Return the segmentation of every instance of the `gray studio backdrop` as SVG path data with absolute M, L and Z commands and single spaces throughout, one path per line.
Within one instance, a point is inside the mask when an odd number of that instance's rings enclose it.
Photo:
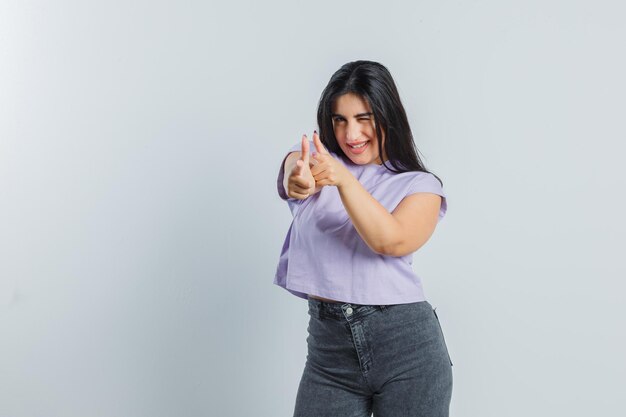
M 61 1 L 0 1 L 0 403 L 0 417 L 57 417 L 290 416 L 306 355 L 307 303 L 272 284 L 278 255 L 291 218 L 286 204 L 277 197 L 275 179 L 285 150 L 316 128 L 315 112 L 320 93 L 333 72 L 348 60 L 367 59 L 383 62 L 395 77 L 426 166 L 443 179 L 450 209 L 428 244 L 415 255 L 414 268 L 423 279 L 427 298 L 438 311 L 454 367 L 453 416 L 480 417 L 626 415 L 622 399 L 626 371 L 624 327 L 626 176 L 623 172 L 626 100 L 623 3 L 570 1 L 289 2 Z

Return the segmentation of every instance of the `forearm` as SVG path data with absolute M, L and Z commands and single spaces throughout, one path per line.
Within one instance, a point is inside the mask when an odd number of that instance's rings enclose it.
M 356 178 L 351 176 L 344 185 L 338 186 L 339 193 L 344 206 L 356 230 L 368 246 L 377 253 L 384 254 L 388 248 L 392 247 L 395 243 L 395 237 L 399 235 L 400 224 L 385 207 L 380 204 L 361 184 Z

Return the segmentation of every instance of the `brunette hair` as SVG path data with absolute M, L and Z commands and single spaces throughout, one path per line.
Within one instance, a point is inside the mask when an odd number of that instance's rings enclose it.
M 389 161 L 383 161 L 382 140 L 378 140 L 379 154 L 382 162 L 386 169 L 398 173 L 413 171 L 429 172 L 424 165 L 418 155 L 404 107 L 401 102 L 396 86 L 390 73 L 386 67 L 379 63 L 370 61 L 360 60 L 347 63 L 334 73 L 321 95 L 317 112 L 317 121 L 319 129 L 320 140 L 329 151 L 347 158 L 339 145 L 335 136 L 332 122 L 333 106 L 337 98 L 348 93 L 353 93 L 363 98 L 371 107 L 374 118 L 377 137 L 382 138 L 385 131 L 385 140 L 384 149 Z M 441 179 L 433 174 L 439 181 L 443 185 Z M 389 162 L 391 167 L 384 163 Z

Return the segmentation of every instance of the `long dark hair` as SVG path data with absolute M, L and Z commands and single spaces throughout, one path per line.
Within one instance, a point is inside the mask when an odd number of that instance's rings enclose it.
M 380 63 L 370 61 L 360 60 L 345 64 L 333 74 L 328 84 L 323 91 L 318 105 L 317 120 L 321 142 L 329 151 L 341 156 L 347 157 L 337 142 L 334 132 L 331 115 L 334 103 L 338 97 L 348 93 L 356 94 L 368 102 L 373 112 L 378 143 L 380 159 L 387 170 L 397 173 L 417 171 L 430 173 L 425 167 L 418 155 L 404 107 L 401 102 L 396 86 L 388 69 Z M 383 130 L 385 134 L 385 152 L 392 167 L 387 166 L 383 160 L 382 139 Z M 443 185 L 442 181 L 435 175 L 439 182 Z

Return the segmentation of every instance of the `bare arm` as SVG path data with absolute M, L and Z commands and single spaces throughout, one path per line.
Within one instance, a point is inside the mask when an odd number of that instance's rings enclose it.
M 353 178 L 344 185 L 338 187 L 339 194 L 356 230 L 372 250 L 380 254 L 399 257 L 412 253 L 424 245 L 433 233 L 437 224 L 439 210 L 441 203 L 441 196 L 431 193 L 416 193 L 405 197 L 390 214 L 360 183 L 357 179 Z
M 343 204 L 357 232 L 368 246 L 376 253 L 391 256 L 403 256 L 414 252 L 426 242 L 434 231 L 438 219 L 438 215 L 442 201 L 439 195 L 432 193 L 424 192 L 414 193 L 404 198 L 391 213 L 372 196 L 349 170 L 326 151 L 317 134 L 314 134 L 314 143 L 318 152 L 314 158 L 317 162 L 311 170 L 317 185 L 329 186 L 336 186 Z

